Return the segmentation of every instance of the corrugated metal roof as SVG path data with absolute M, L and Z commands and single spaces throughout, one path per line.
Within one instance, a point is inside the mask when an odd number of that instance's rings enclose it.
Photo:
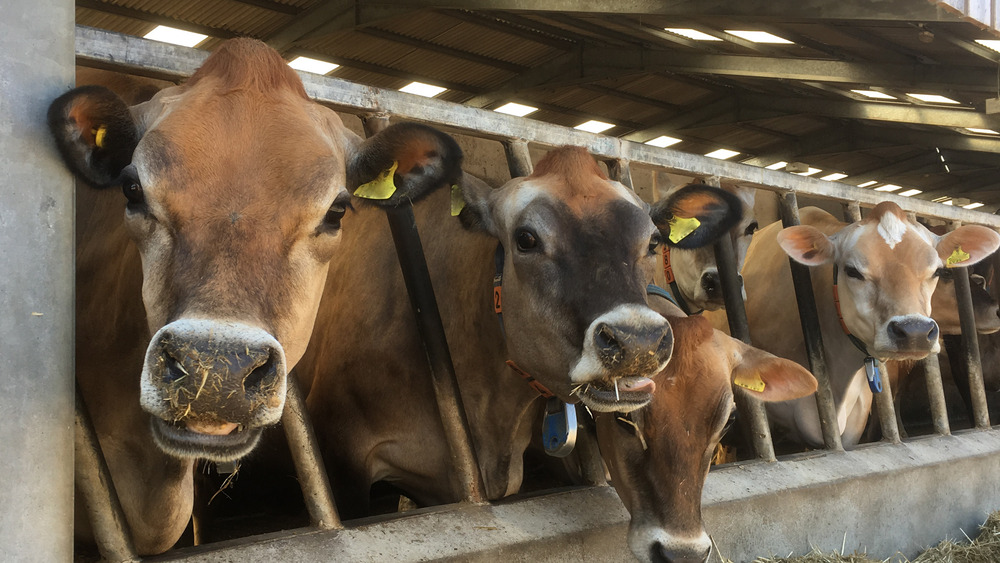
M 624 5 L 614 14 L 548 12 L 540 7 L 507 12 L 500 0 L 493 11 L 418 9 L 423 3 L 413 0 L 403 6 L 358 4 L 354 13 L 363 21 L 324 20 L 320 0 L 78 0 L 77 23 L 140 36 L 160 22 L 208 33 L 212 38 L 201 47 L 212 50 L 224 36 L 246 35 L 268 40 L 282 34 L 284 55 L 308 54 L 344 65 L 333 74 L 361 83 L 395 89 L 414 79 L 453 88 L 440 98 L 495 107 L 510 99 L 542 108 L 531 118 L 571 126 L 590 118 L 621 124 L 608 133 L 642 141 L 665 133 L 685 140 L 674 147 L 699 153 L 716 144 L 742 151 L 742 157 L 756 164 L 789 158 L 859 176 L 942 150 L 957 163 L 950 172 L 923 166 L 916 175 L 897 171 L 885 180 L 931 191 L 968 189 L 991 204 L 1000 205 L 999 185 L 984 184 L 984 176 L 1000 172 L 1000 138 L 967 135 L 963 127 L 936 123 L 986 123 L 1000 132 L 1000 120 L 982 113 L 985 99 L 996 95 L 996 70 L 1000 57 L 973 42 L 993 36 L 957 14 L 929 9 L 926 0 L 915 0 L 908 14 L 843 13 L 832 0 L 829 5 L 782 0 L 763 6 L 711 3 L 703 10 L 693 3 L 665 4 L 657 14 L 631 14 Z M 696 42 L 664 34 L 664 27 L 694 28 L 717 34 L 727 29 L 765 30 L 796 42 L 790 45 L 769 45 L 735 41 Z M 879 88 L 898 96 L 920 88 L 961 101 L 960 109 L 902 99 L 893 107 L 849 94 L 852 88 Z M 897 111 L 901 107 L 928 108 L 926 119 Z M 607 57 L 598 67 L 590 62 L 598 55 Z M 783 108 L 795 100 L 795 110 Z

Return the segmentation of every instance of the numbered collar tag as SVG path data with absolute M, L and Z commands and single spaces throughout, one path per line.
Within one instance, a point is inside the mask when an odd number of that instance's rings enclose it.
M 542 437 L 544 449 L 547 454 L 554 457 L 565 457 L 571 453 L 575 445 L 577 434 L 577 421 L 575 405 L 565 403 L 557 398 L 550 398 L 547 403 L 546 410 L 542 423 Z
M 882 391 L 882 387 L 881 376 L 877 360 L 871 356 L 867 356 L 864 360 L 864 364 L 866 375 L 870 389 L 874 393 L 878 393 Z

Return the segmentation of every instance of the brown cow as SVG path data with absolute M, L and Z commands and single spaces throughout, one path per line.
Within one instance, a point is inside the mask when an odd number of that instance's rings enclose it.
M 702 522 L 701 507 L 702 490 L 714 452 L 734 412 L 733 387 L 734 383 L 756 398 L 765 401 L 779 401 L 805 396 L 816 391 L 816 379 L 799 365 L 749 346 L 714 329 L 704 316 L 685 317 L 676 306 L 657 296 L 650 296 L 650 306 L 666 316 L 671 324 L 675 340 L 673 356 L 666 369 L 653 378 L 657 385 L 652 402 L 644 408 L 625 415 L 618 413 L 598 413 L 596 417 L 598 437 L 602 455 L 611 473 L 612 483 L 631 515 L 628 537 L 629 548 L 640 561 L 683 563 L 703 562 L 708 558 L 711 544 Z
M 191 518 L 193 459 L 228 460 L 243 456 L 255 446 L 263 427 L 279 420 L 285 395 L 286 373 L 305 352 L 330 263 L 341 238 L 341 220 L 350 206 L 351 188 L 371 179 L 366 172 L 397 162 L 396 184 L 406 187 L 387 204 L 454 181 L 462 154 L 452 139 L 424 126 L 399 126 L 365 143 L 345 128 L 336 113 L 309 100 L 298 77 L 275 52 L 258 41 L 239 39 L 222 44 L 186 84 L 161 91 L 149 101 L 130 108 L 110 90 L 92 85 L 77 88 L 55 100 L 49 113 L 51 129 L 71 171 L 96 188 L 116 187 L 122 190 L 80 190 L 78 203 L 77 288 L 77 382 L 89 408 L 139 553 L 158 553 L 173 545 Z M 86 519 L 78 518 L 77 530 L 86 535 Z
M 645 287 L 657 262 L 660 237 L 648 209 L 631 190 L 609 179 L 583 149 L 563 148 L 550 152 L 530 175 L 493 189 L 467 175 L 461 186 L 465 206 L 458 220 L 448 216 L 449 194 L 434 194 L 414 208 L 489 499 L 516 493 L 520 486 L 522 457 L 544 400 L 504 363 L 509 359 L 564 401 L 582 401 L 595 410 L 629 410 L 643 406 L 651 399 L 649 376 L 659 372 L 669 357 L 672 340 L 666 320 L 646 305 Z M 459 500 L 426 364 L 382 213 L 363 210 L 350 219 L 344 253 L 335 261 L 311 346 L 298 370 L 313 385 L 308 400 L 341 511 L 347 518 L 368 513 L 371 484 L 388 481 L 422 506 Z M 664 236 L 672 244 L 701 245 L 728 229 L 738 217 L 739 204 L 721 190 L 695 186 L 657 204 L 652 215 L 672 214 L 677 228 Z M 503 333 L 493 303 L 497 243 L 501 243 Z M 336 330 L 340 325 L 357 327 L 349 332 Z
M 747 309 L 753 341 L 770 352 L 806 364 L 805 348 L 799 331 L 787 257 L 816 268 L 811 273 L 838 422 L 845 447 L 858 443 L 870 413 L 872 396 L 863 367 L 866 355 L 883 360 L 919 359 L 939 350 L 939 327 L 931 318 L 931 297 L 940 275 L 949 266 L 974 264 L 998 249 L 1000 235 L 985 227 L 965 225 L 944 236 L 934 235 L 925 227 L 909 219 L 896 204 L 886 201 L 876 206 L 862 221 L 846 225 L 816 207 L 801 210 L 802 225 L 782 230 L 780 224 L 771 225 L 756 234 L 743 272 L 748 296 Z M 782 430 L 778 433 L 796 442 L 818 447 L 823 445 L 816 403 L 811 397 L 768 405 L 769 420 Z M 858 340 L 854 344 L 847 331 Z

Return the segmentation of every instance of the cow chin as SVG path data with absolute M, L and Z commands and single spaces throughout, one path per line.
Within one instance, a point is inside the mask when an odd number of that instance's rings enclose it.
M 152 416 L 151 425 L 152 433 L 157 446 L 167 454 L 181 458 L 203 459 L 214 462 L 225 462 L 237 460 L 247 455 L 255 448 L 262 434 L 262 427 L 244 429 L 238 428 L 226 434 L 210 434 L 191 431 L 178 423 L 172 423 Z

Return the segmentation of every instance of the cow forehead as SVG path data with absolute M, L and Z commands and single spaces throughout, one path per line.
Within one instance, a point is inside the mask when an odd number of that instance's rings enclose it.
M 499 208 L 505 225 L 511 225 L 526 214 L 539 213 L 564 213 L 573 218 L 581 220 L 598 215 L 620 202 L 640 210 L 643 216 L 649 219 L 641 202 L 633 192 L 617 182 L 595 177 L 585 182 L 569 182 L 563 176 L 547 176 L 522 178 L 508 185 L 509 189 Z
M 925 227 L 890 213 L 845 228 L 841 250 L 846 259 L 860 261 L 862 265 L 870 269 L 882 269 L 896 271 L 899 266 L 906 266 L 906 270 L 917 271 L 938 267 L 941 263 L 935 249 L 936 239 Z

